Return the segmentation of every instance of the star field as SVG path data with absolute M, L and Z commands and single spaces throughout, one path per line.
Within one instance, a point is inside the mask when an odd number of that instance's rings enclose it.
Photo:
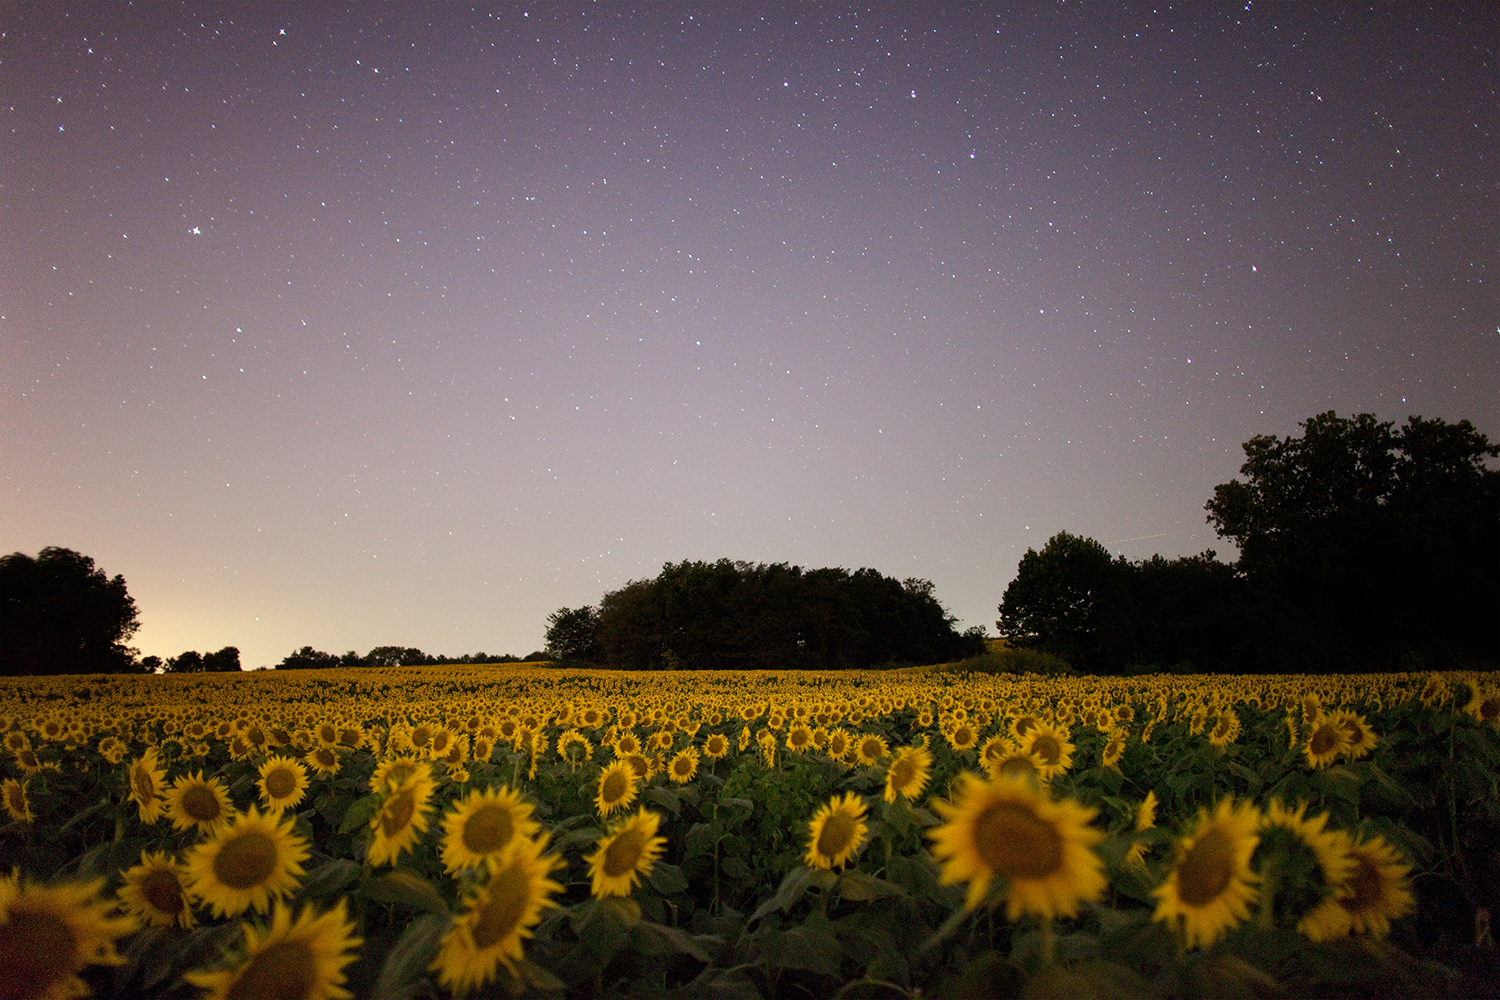
M 1284 435 L 1321 410 L 1468 419 L 1500 435 L 1500 309 L 1495 282 L 1498 16 L 1491 5 L 679 5 L 51 4 L 0 14 L 0 406 L 3 551 L 67 545 L 124 575 L 141 610 L 143 653 L 239 646 L 246 666 L 270 665 L 303 643 L 337 652 L 395 643 L 440 652 L 528 652 L 541 646 L 546 617 L 683 559 L 781 561 L 927 578 L 962 625 L 987 625 L 1023 551 L 1062 529 L 1096 538 L 1131 558 L 1231 550 L 1204 521 L 1211 488 L 1235 475 L 1250 435 Z

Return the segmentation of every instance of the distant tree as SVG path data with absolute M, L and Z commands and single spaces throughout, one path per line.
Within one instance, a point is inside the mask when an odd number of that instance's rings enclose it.
M 165 663 L 160 657 L 153 655 L 149 655 L 141 658 L 140 663 L 141 670 L 146 673 L 161 673 L 165 671 Z
M 309 646 L 304 646 L 283 659 L 275 668 L 279 670 L 306 669 L 318 669 L 331 668 L 340 666 L 340 658 L 333 654 L 316 650 Z
M 190 650 L 182 653 L 175 657 L 168 658 L 164 668 L 164 673 L 199 673 L 204 671 L 204 660 L 201 654 Z
M 216 652 L 204 654 L 203 659 L 203 669 L 207 672 L 240 672 L 242 668 L 240 658 L 240 652 L 237 647 L 226 646 Z
M 1100 542 L 1063 531 L 1051 537 L 1040 551 L 1029 548 L 1018 564 L 1017 574 L 1003 594 L 997 625 L 1001 636 L 1017 647 L 1036 649 L 1059 657 L 1080 670 L 1095 673 L 1114 673 L 1134 658 L 1136 652 L 1130 595 L 1130 566 L 1123 557 L 1114 557 Z
M 1344 419 L 1331 410 L 1303 421 L 1300 437 L 1255 436 L 1244 444 L 1243 478 L 1219 485 L 1205 507 L 1217 532 L 1240 546 L 1239 568 L 1264 612 L 1267 628 L 1285 656 L 1308 663 L 1356 668 L 1420 664 L 1434 657 L 1451 665 L 1473 656 L 1491 664 L 1500 659 L 1500 472 L 1490 466 L 1500 450 L 1466 420 L 1455 424 L 1413 416 L 1400 429 L 1367 413 Z
M 576 609 L 560 608 L 547 618 L 548 626 L 545 633 L 546 650 L 551 659 L 599 662 L 603 655 L 597 636 L 600 615 L 594 606 L 584 606 Z
M 134 650 L 125 645 L 139 628 L 138 611 L 121 575 L 110 578 L 95 566 L 94 559 L 65 548 L 47 547 L 34 558 L 19 552 L 0 558 L 0 674 L 13 675 L 141 672 Z

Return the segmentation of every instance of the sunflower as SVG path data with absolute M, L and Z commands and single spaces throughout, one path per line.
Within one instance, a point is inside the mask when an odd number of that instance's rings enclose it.
M 1173 866 L 1165 881 L 1152 892 L 1158 901 L 1152 919 L 1168 923 L 1180 929 L 1187 948 L 1210 947 L 1223 933 L 1249 917 L 1249 906 L 1257 900 L 1256 877 L 1249 864 L 1259 840 L 1260 811 L 1251 803 L 1235 804 L 1230 796 L 1220 801 L 1213 814 L 1200 810 L 1192 831 L 1179 841 Z
M 270 813 L 278 814 L 299 804 L 303 799 L 309 784 L 305 766 L 298 760 L 275 755 L 267 758 L 258 768 L 259 779 L 256 783 L 261 801 Z
M 127 911 L 154 927 L 191 929 L 196 922 L 185 887 L 186 871 L 175 859 L 166 853 L 142 851 L 140 863 L 122 873 L 123 883 L 117 891 L 117 896 Z
M 853 741 L 849 733 L 844 729 L 840 727 L 830 731 L 825 752 L 833 761 L 845 761 L 854 750 Z
M 3 792 L 4 807 L 6 812 L 13 821 L 20 823 L 29 823 L 35 820 L 27 794 L 25 784 L 13 778 L 7 778 L 0 788 Z
M 0 966 L 9 985 L 4 987 L 7 996 L 56 1000 L 88 995 L 89 988 L 77 973 L 90 965 L 120 965 L 126 960 L 115 951 L 115 940 L 137 929 L 135 918 L 113 914 L 111 904 L 97 897 L 103 879 L 43 886 L 24 884 L 18 875 L 0 876 Z
M 867 811 L 862 799 L 851 792 L 841 797 L 835 796 L 819 809 L 809 823 L 809 839 L 804 861 L 810 867 L 821 869 L 842 868 L 861 847 L 867 832 L 865 818 Z
M 381 761 L 375 768 L 369 782 L 370 792 L 380 793 L 389 785 L 398 784 L 419 771 L 427 768 L 427 765 L 414 756 L 408 755 L 402 755 Z
M 1037 783 L 1046 783 L 1043 774 L 1044 762 L 1038 754 L 1027 751 L 1007 742 L 1002 751 L 987 754 L 981 759 L 986 773 L 992 780 L 1004 777 L 1022 778 Z
M 1462 710 L 1479 722 L 1494 727 L 1500 727 L 1500 691 L 1492 690 L 1476 684 L 1471 684 L 1472 697 Z
M 466 868 L 476 868 L 489 861 L 503 863 L 520 842 L 534 837 L 542 827 L 532 819 L 533 806 L 523 800 L 519 792 L 503 786 L 472 792 L 443 818 L 442 859 L 450 875 Z
M 897 749 L 887 769 L 884 797 L 886 802 L 894 802 L 898 795 L 914 801 L 928 783 L 933 756 L 924 746 L 909 746 Z
M 1268 804 L 1262 823 L 1262 840 L 1254 859 L 1268 892 L 1275 892 L 1272 904 L 1278 913 L 1290 913 L 1295 920 L 1297 931 L 1315 942 L 1347 934 L 1347 928 L 1334 930 L 1324 915 L 1338 885 L 1342 884 L 1355 865 L 1346 848 L 1347 837 L 1339 831 L 1327 829 L 1328 816 L 1325 812 L 1310 819 L 1305 815 L 1309 804 L 1303 800 L 1293 809 L 1274 799 Z
M 156 747 L 148 747 L 142 757 L 134 761 L 129 768 L 130 800 L 137 802 L 141 823 L 155 823 L 163 815 L 161 793 L 165 780 L 165 772 L 159 760 Z
M 548 875 L 564 862 L 555 856 L 542 856 L 546 840 L 545 834 L 537 840 L 522 839 L 505 864 L 492 865 L 488 880 L 466 903 L 464 912 L 454 920 L 429 968 L 437 973 L 439 983 L 459 996 L 492 980 L 501 964 L 514 976 L 515 963 L 523 959 L 522 940 L 532 936 L 530 928 L 540 922 L 543 909 L 554 905 L 550 897 L 564 889 Z
M 960 722 L 944 732 L 944 736 L 955 751 L 962 752 L 974 748 L 978 743 L 978 734 L 972 725 L 965 722 Z
M 1070 743 L 1068 729 L 1055 725 L 1043 723 L 1032 728 L 1022 745 L 1025 752 L 1040 758 L 1039 776 L 1048 780 L 1064 773 L 1071 767 L 1074 744 Z
M 692 781 L 696 777 L 700 757 L 696 748 L 689 745 L 675 755 L 667 766 L 668 775 L 673 783 L 684 784 Z
M 633 755 L 642 753 L 642 746 L 638 737 L 632 732 L 627 731 L 619 735 L 613 745 L 615 756 L 620 759 Z
M 785 742 L 785 747 L 795 753 L 803 753 L 814 747 L 812 730 L 806 724 L 799 722 L 789 727 Z
M 353 995 L 342 987 L 345 981 L 344 968 L 356 959 L 361 942 L 347 913 L 346 900 L 340 899 L 334 908 L 319 915 L 311 904 L 303 906 L 294 921 L 291 908 L 278 900 L 273 911 L 270 927 L 263 932 L 250 923 L 244 923 L 244 958 L 230 968 L 190 971 L 183 977 L 193 985 L 209 990 L 203 1000 L 227 1000 L 242 997 L 275 997 L 279 1000 L 346 1000 Z
M 575 770 L 579 766 L 592 758 L 594 749 L 592 743 L 575 729 L 568 729 L 559 739 L 557 749 L 559 755 Z
M 429 823 L 428 811 L 430 799 L 436 787 L 429 766 L 423 763 L 397 783 L 386 785 L 387 791 L 370 823 L 374 835 L 366 852 L 366 862 L 371 865 L 393 864 L 401 852 L 412 850 Z
M 1155 827 L 1155 816 L 1158 803 L 1154 790 L 1150 790 L 1137 810 L 1133 827 L 1135 832 L 1140 833 Z M 1124 858 L 1124 864 L 1130 867 L 1141 868 L 1145 867 L 1145 857 L 1149 850 L 1149 845 L 1137 841 L 1131 845 Z
M 336 750 L 330 744 L 320 744 L 309 751 L 301 760 L 320 775 L 326 777 L 331 777 L 337 774 L 340 769 L 341 763 Z
M 1098 811 L 1071 800 L 1051 801 L 1037 784 L 1023 778 L 1003 777 L 987 782 L 969 773 L 960 775 L 956 801 L 933 803 L 946 822 L 926 834 L 933 842 L 932 853 L 942 862 L 940 885 L 969 882 L 965 908 L 972 911 L 985 898 L 996 875 L 1008 881 L 1007 918 L 1014 921 L 1023 913 L 1045 918 L 1076 915 L 1079 903 L 1100 899 L 1107 884 L 1101 861 L 1091 848 L 1104 835 L 1088 825 Z
M 857 737 L 854 742 L 854 751 L 857 761 L 862 765 L 867 767 L 872 766 L 888 755 L 888 745 L 883 737 L 873 734 L 865 734 Z
M 1313 940 L 1341 937 L 1351 932 L 1384 937 L 1389 934 L 1391 920 L 1407 915 L 1416 907 L 1407 879 L 1410 869 L 1398 852 L 1379 836 L 1358 841 L 1341 831 L 1334 831 L 1350 864 L 1343 881 L 1335 887 L 1333 896 L 1307 915 L 1305 921 L 1320 935 Z
M 627 808 L 635 800 L 637 781 L 644 779 L 645 762 L 642 758 L 642 771 L 638 771 L 631 763 L 632 757 L 607 765 L 600 774 L 595 802 L 596 807 L 601 817 L 606 817 L 616 810 Z
M 666 839 L 657 835 L 661 815 L 644 808 L 615 826 L 596 843 L 596 851 L 586 859 L 593 882 L 591 891 L 595 897 L 614 896 L 628 896 L 643 876 L 647 876 L 666 845 Z
M 216 830 L 210 838 L 192 848 L 185 861 L 190 893 L 208 904 L 216 917 L 234 916 L 252 907 L 259 913 L 265 913 L 272 899 L 284 897 L 295 890 L 304 872 L 302 865 L 310 853 L 307 842 L 292 831 L 292 819 L 281 824 L 279 816 L 260 813 L 253 805 L 247 812 L 237 815 L 231 823 Z
M 1343 729 L 1348 739 L 1349 746 L 1344 752 L 1349 759 L 1359 759 L 1369 754 L 1379 740 L 1373 730 L 1363 716 L 1351 711 L 1344 710 L 1333 714 L 1332 720 Z
M 721 734 L 714 733 L 709 735 L 704 742 L 703 754 L 711 760 L 716 760 L 725 757 L 729 751 L 729 742 L 727 737 Z
M 1332 716 L 1322 716 L 1315 721 L 1304 748 L 1305 755 L 1309 766 L 1315 769 L 1320 769 L 1330 764 L 1341 754 L 1347 751 L 1350 745 L 1349 734 Z
M 1127 732 L 1122 728 L 1111 732 L 1101 752 L 1101 766 L 1118 771 L 1120 762 L 1126 747 Z

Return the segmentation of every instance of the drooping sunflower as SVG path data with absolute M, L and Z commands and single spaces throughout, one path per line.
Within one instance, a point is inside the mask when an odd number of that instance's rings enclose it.
M 1158 901 L 1152 919 L 1165 922 L 1180 932 L 1187 948 L 1210 947 L 1222 934 L 1248 918 L 1250 905 L 1258 899 L 1257 878 L 1249 863 L 1259 841 L 1260 810 L 1247 801 L 1236 805 L 1231 796 L 1221 800 L 1212 814 L 1201 808 L 1191 831 L 1178 841 L 1174 863 L 1164 883 L 1152 892 Z
M 695 747 L 689 745 L 675 755 L 667 766 L 667 772 L 672 783 L 684 784 L 690 782 L 696 777 L 700 758 L 699 753 Z
M 657 835 L 661 815 L 643 808 L 613 827 L 597 842 L 595 852 L 586 858 L 592 880 L 592 893 L 595 897 L 612 896 L 628 896 L 641 878 L 648 875 L 665 848 L 666 839 Z
M 333 909 L 319 914 L 311 904 L 305 905 L 293 920 L 291 907 L 277 900 L 269 927 L 263 933 L 250 923 L 243 924 L 244 941 L 243 958 L 229 968 L 190 971 L 183 976 L 190 984 L 209 990 L 203 1000 L 226 1000 L 243 997 L 274 997 L 278 1000 L 347 1000 L 353 995 L 345 988 L 344 968 L 357 958 L 357 950 L 362 941 L 348 915 L 346 901 L 341 898 Z
M 89 965 L 120 965 L 125 961 L 116 950 L 116 940 L 137 929 L 136 918 L 114 914 L 112 904 L 97 897 L 103 879 L 43 886 L 23 882 L 19 875 L 0 876 L 0 964 L 6 996 L 59 1000 L 88 995 L 89 987 L 77 974 Z
M 4 807 L 7 814 L 14 821 L 20 823 L 29 823 L 35 820 L 27 794 L 25 784 L 13 778 L 6 778 L 0 789 L 3 793 Z
M 298 760 L 276 755 L 267 758 L 258 768 L 259 779 L 256 783 L 261 801 L 270 813 L 279 814 L 298 805 L 303 799 L 309 784 L 305 766 Z
M 437 973 L 439 983 L 459 996 L 494 979 L 501 964 L 514 976 L 516 962 L 524 959 L 522 941 L 532 936 L 531 928 L 540 922 L 544 908 L 554 905 L 550 898 L 564 888 L 548 876 L 564 862 L 559 857 L 542 855 L 547 839 L 545 835 L 536 840 L 522 840 L 504 864 L 492 865 L 487 882 L 467 900 L 463 913 L 454 920 L 429 968 Z
M 394 864 L 397 857 L 404 851 L 412 850 L 423 833 L 428 829 L 430 800 L 436 786 L 428 764 L 422 763 L 398 783 L 386 785 L 387 791 L 369 824 L 374 834 L 366 853 L 366 862 L 371 865 Z
M 921 794 L 929 779 L 932 762 L 932 754 L 924 746 L 908 746 L 900 748 L 895 752 L 887 769 L 884 796 L 885 801 L 894 802 L 899 794 L 912 802 Z
M 472 792 L 443 818 L 442 859 L 449 874 L 468 868 L 476 868 L 488 862 L 503 863 L 522 841 L 532 839 L 542 827 L 532 819 L 533 806 L 522 798 L 520 793 L 504 786 L 500 786 Z
M 1102 861 L 1092 848 L 1104 835 L 1088 825 L 1098 812 L 1069 799 L 1052 801 L 1038 784 L 1024 778 L 1002 777 L 988 782 L 966 772 L 960 777 L 954 802 L 934 802 L 934 807 L 947 822 L 926 834 L 933 842 L 932 851 L 942 864 L 940 884 L 968 883 L 965 909 L 974 910 L 987 895 L 996 875 L 1008 881 L 1007 919 L 1014 920 L 1024 913 L 1044 918 L 1075 915 L 1080 903 L 1100 899 L 1107 884 Z
M 854 753 L 857 760 L 860 764 L 867 767 L 872 766 L 888 755 L 888 745 L 884 738 L 876 734 L 864 734 L 856 737 L 854 743 Z
M 1314 926 L 1321 935 L 1317 940 L 1340 937 L 1352 932 L 1383 937 L 1390 933 L 1390 921 L 1411 913 L 1416 907 L 1407 879 L 1410 869 L 1398 852 L 1379 836 L 1358 840 L 1341 831 L 1334 831 L 1350 864 L 1344 879 L 1335 889 L 1334 895 L 1309 914 L 1306 922 Z
M 1349 744 L 1349 735 L 1333 716 L 1324 715 L 1317 718 L 1313 724 L 1304 748 L 1304 752 L 1309 766 L 1315 769 L 1320 769 L 1329 765 L 1341 754 L 1347 751 Z
M 196 922 L 185 886 L 186 870 L 171 856 L 163 852 L 142 851 L 140 863 L 122 873 L 123 883 L 116 893 L 127 911 L 154 927 L 190 929 Z
M 210 838 L 192 848 L 185 860 L 189 891 L 208 905 L 216 917 L 235 916 L 251 908 L 264 915 L 272 900 L 285 897 L 295 890 L 304 872 L 302 865 L 310 853 L 308 843 L 292 830 L 292 818 L 281 823 L 279 816 L 261 813 L 252 805 L 247 812 L 236 815 L 229 824 L 216 830 Z
M 1149 791 L 1137 810 L 1133 826 L 1135 832 L 1140 833 L 1155 827 L 1155 818 L 1158 800 L 1153 789 Z M 1137 841 L 1131 845 L 1124 858 L 1124 864 L 1130 867 L 1141 868 L 1145 867 L 1145 858 L 1150 848 L 1148 844 Z
M 595 804 L 600 816 L 605 817 L 618 810 L 628 808 L 635 799 L 637 782 L 645 777 L 631 765 L 631 759 L 627 758 L 613 763 L 605 767 L 599 777 Z
M 584 763 L 592 758 L 594 749 L 592 743 L 588 739 L 575 729 L 569 729 L 563 733 L 558 742 L 557 749 L 558 755 L 575 770 Z
M 804 861 L 809 867 L 823 869 L 842 868 L 861 848 L 868 830 L 865 820 L 867 809 L 862 799 L 851 792 L 832 798 L 817 811 L 809 823 L 809 839 Z
M 159 759 L 156 747 L 147 748 L 142 756 L 131 763 L 129 770 L 130 800 L 137 803 L 141 822 L 150 824 L 157 821 L 163 814 L 161 793 L 165 783 L 165 771 Z

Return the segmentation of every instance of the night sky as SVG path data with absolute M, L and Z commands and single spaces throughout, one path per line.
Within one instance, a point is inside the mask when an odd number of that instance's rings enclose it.
M 134 642 L 146 655 L 239 646 L 246 667 L 273 664 L 304 643 L 334 652 L 394 643 L 440 653 L 527 653 L 542 646 L 546 617 L 684 559 L 784 562 L 926 578 L 962 626 L 987 626 L 1022 554 L 1065 529 L 1131 557 L 1235 551 L 1204 520 L 1213 486 L 1235 476 L 1252 434 L 1288 435 L 1319 411 L 1465 419 L 1500 437 L 1500 301 L 1497 289 L 1500 7 L 1493 4 L 845 5 L 550 3 L 514 6 L 40 3 L 0 5 L 0 549 L 75 548 L 126 579 L 144 623 Z

